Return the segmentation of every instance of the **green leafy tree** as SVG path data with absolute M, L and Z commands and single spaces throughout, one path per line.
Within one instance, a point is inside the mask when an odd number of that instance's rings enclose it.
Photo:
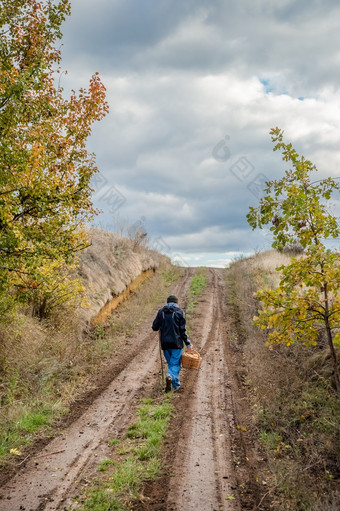
M 262 289 L 256 294 L 262 305 L 259 316 L 253 319 L 260 328 L 269 330 L 268 342 L 274 344 L 284 343 L 288 345 L 298 342 L 308 345 L 315 345 L 322 334 L 326 337 L 333 363 L 334 377 L 336 388 L 340 392 L 339 370 L 335 345 L 340 343 L 340 256 L 339 251 L 327 248 L 325 243 L 327 239 L 338 238 L 340 230 L 335 217 L 327 210 L 327 203 L 333 194 L 339 193 L 339 183 L 330 177 L 322 180 L 313 180 L 313 173 L 317 170 L 311 162 L 298 154 L 291 144 L 284 143 L 282 130 L 276 128 L 271 130 L 272 140 L 275 144 L 274 151 L 281 150 L 284 162 L 290 162 L 292 168 L 286 171 L 282 179 L 266 183 L 265 195 L 256 208 L 251 207 L 247 216 L 248 221 L 252 228 L 260 228 L 270 223 L 274 239 L 273 247 L 281 250 L 288 246 L 299 244 L 305 250 L 301 257 L 291 259 L 291 264 L 277 268 L 282 272 L 279 286 L 275 289 Z
M 36 275 L 47 260 L 71 261 L 74 253 L 86 245 L 87 241 L 81 225 L 92 218 L 95 213 L 92 203 L 90 181 L 97 169 L 93 155 L 87 152 L 85 145 L 93 124 L 105 115 L 108 108 L 105 99 L 105 89 L 97 73 L 93 75 L 87 89 L 81 89 L 77 94 L 73 91 L 67 100 L 60 86 L 60 52 L 58 48 L 61 35 L 60 27 L 66 16 L 70 15 L 70 4 L 68 0 L 51 1 L 25 0 L 0 0 L 0 285 L 4 291 L 21 275 Z

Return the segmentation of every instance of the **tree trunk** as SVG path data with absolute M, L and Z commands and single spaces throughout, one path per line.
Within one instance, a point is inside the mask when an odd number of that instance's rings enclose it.
M 332 359 L 333 365 L 335 384 L 338 394 L 340 394 L 340 380 L 338 366 L 337 357 L 333 342 L 333 338 L 331 328 L 329 322 L 329 308 L 328 299 L 327 284 L 324 285 L 325 307 L 325 314 L 324 318 L 327 336 L 328 343 Z

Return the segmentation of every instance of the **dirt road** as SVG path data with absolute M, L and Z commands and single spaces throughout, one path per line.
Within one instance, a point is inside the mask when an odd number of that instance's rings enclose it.
M 206 511 L 215 510 L 240 510 L 235 492 L 236 484 L 233 475 L 231 449 L 230 428 L 233 424 L 233 411 L 230 382 L 226 360 L 225 345 L 226 335 L 223 311 L 224 286 L 221 274 L 216 270 L 211 272 L 209 290 L 201 320 L 195 326 L 196 345 L 204 358 L 204 362 L 197 374 L 189 375 L 193 381 L 187 383 L 187 417 L 183 429 L 183 435 L 179 436 L 173 467 L 173 472 L 177 475 L 170 480 L 166 509 L 176 511 L 183 509 L 188 511 L 201 509 Z M 198 337 L 198 328 L 202 334 Z
M 174 396 L 173 400 L 177 411 L 173 421 L 165 449 L 165 469 L 160 480 L 145 487 L 144 492 L 145 497 L 134 509 L 177 511 L 241 510 L 233 461 L 236 425 L 234 400 L 228 358 L 228 341 L 225 305 L 226 299 L 223 277 L 221 270 L 209 270 L 208 285 L 197 306 L 195 321 L 191 334 L 192 341 L 204 358 L 200 371 L 182 370 L 182 383 L 184 390 Z M 117 361 L 112 371 L 112 381 L 107 387 L 76 421 L 35 456 L 29 459 L 26 464 L 0 491 L 0 511 L 49 511 L 70 509 L 73 497 L 79 490 L 79 479 L 85 479 L 106 453 L 108 439 L 122 435 L 133 418 L 133 414 L 141 397 L 149 396 L 159 381 L 159 353 L 156 335 L 149 329 L 153 316 L 141 327 L 128 346 L 129 356 Z M 181 303 L 185 303 L 192 270 L 187 270 L 176 290 Z

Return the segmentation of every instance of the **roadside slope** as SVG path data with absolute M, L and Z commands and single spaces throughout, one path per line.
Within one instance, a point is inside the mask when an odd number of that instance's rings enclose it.
M 156 270 L 165 257 L 134 240 L 112 232 L 108 232 L 98 228 L 91 227 L 87 230 L 91 245 L 79 254 L 79 262 L 78 273 L 85 285 L 88 302 L 88 306 L 82 309 L 79 313 L 85 322 L 89 323 L 112 299 L 125 291 L 133 281 L 149 270 Z

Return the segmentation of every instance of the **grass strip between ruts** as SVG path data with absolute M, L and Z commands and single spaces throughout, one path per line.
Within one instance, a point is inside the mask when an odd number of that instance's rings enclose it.
M 110 458 L 101 461 L 98 468 L 99 472 L 105 472 L 105 476 L 99 478 L 92 488 L 86 490 L 82 496 L 76 498 L 77 509 L 81 511 L 126 511 L 130 509 L 129 503 L 138 498 L 143 482 L 157 478 L 161 468 L 160 451 L 166 433 L 173 409 L 170 396 L 163 396 L 155 402 L 151 398 L 143 399 L 141 407 L 137 410 L 137 421 L 130 425 L 124 439 L 111 439 L 109 444 L 112 448 L 112 454 Z
M 204 267 L 197 268 L 193 277 L 191 281 L 188 296 L 188 301 L 186 306 L 186 310 L 187 330 L 189 337 L 191 333 L 192 325 L 194 316 L 194 312 L 195 308 L 198 303 L 198 299 L 204 290 L 206 286 L 207 282 L 207 276 L 206 278 L 207 269 Z

